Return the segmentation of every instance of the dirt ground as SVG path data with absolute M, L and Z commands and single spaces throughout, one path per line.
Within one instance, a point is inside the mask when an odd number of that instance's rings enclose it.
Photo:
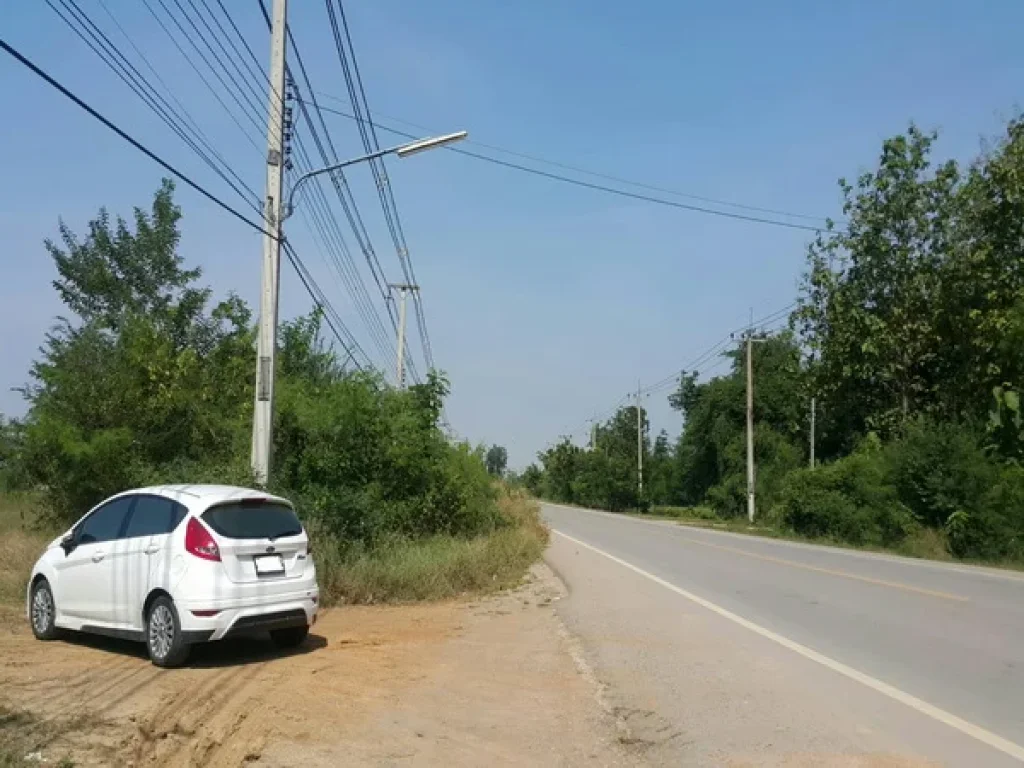
M 196 647 L 187 668 L 167 671 L 151 666 L 141 645 L 84 636 L 46 644 L 34 640 L 22 615 L 10 608 L 0 615 L 0 706 L 32 723 L 40 746 L 33 759 L 52 764 L 69 755 L 76 765 L 240 766 L 439 765 L 633 765 L 639 756 L 630 752 L 629 739 L 602 701 L 601 693 L 552 608 L 565 589 L 544 565 L 537 565 L 527 584 L 515 591 L 479 601 L 396 607 L 346 607 L 323 612 L 304 648 L 283 656 L 266 641 L 254 638 Z

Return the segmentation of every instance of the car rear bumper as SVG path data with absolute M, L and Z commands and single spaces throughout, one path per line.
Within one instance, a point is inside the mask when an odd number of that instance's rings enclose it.
M 190 642 L 210 641 L 248 633 L 315 624 L 319 601 L 319 591 L 315 586 L 310 589 L 305 589 L 291 593 L 238 599 L 179 601 L 177 605 L 182 630 Z

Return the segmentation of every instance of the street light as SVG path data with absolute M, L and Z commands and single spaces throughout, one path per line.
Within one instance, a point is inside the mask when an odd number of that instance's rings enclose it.
M 273 387 L 277 321 L 277 274 L 279 259 L 279 250 L 282 240 L 280 225 L 294 210 L 293 200 L 297 191 L 307 179 L 355 164 L 392 154 L 402 158 L 464 139 L 468 135 L 466 130 L 436 137 L 420 139 L 305 173 L 296 180 L 288 195 L 286 205 L 281 208 L 279 219 L 274 223 L 274 196 L 269 192 L 272 178 L 276 178 L 277 200 L 281 201 L 280 166 L 268 162 L 268 223 L 271 229 L 276 229 L 277 238 L 265 231 L 265 252 L 257 351 L 257 378 L 253 418 L 252 465 L 254 476 L 261 484 L 265 484 L 269 476 L 273 423 Z M 283 68 L 279 73 L 281 80 L 276 91 L 283 92 Z M 281 126 L 277 127 L 277 137 L 281 136 Z M 283 36 L 277 42 L 283 46 Z
M 295 182 L 290 190 L 287 202 L 282 215 L 282 221 L 290 216 L 294 210 L 293 199 L 300 186 L 310 178 L 355 164 L 371 160 L 391 154 L 395 154 L 400 158 L 405 158 L 414 154 L 450 144 L 464 139 L 468 136 L 468 132 L 465 130 L 440 136 L 421 139 L 385 149 L 308 172 L 300 176 Z

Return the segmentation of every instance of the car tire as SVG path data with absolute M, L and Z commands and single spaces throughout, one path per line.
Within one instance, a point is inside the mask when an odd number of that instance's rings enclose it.
M 30 624 L 34 635 L 37 639 L 45 641 L 57 639 L 62 633 L 56 625 L 56 607 L 51 587 L 46 579 L 42 578 L 32 587 L 30 605 Z
M 170 668 L 181 666 L 189 655 L 190 647 L 184 638 L 177 611 L 172 600 L 165 596 L 159 596 L 153 601 L 146 615 L 145 630 L 145 640 L 150 660 L 156 666 Z
M 302 625 L 304 626 L 290 627 L 270 631 L 270 635 L 273 642 L 280 650 L 293 649 L 299 646 L 307 638 L 309 631 L 309 625 Z

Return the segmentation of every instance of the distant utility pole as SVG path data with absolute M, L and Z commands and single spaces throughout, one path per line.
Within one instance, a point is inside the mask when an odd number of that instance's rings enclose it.
M 641 390 L 639 378 L 636 399 L 637 421 L 637 450 L 638 472 L 638 502 L 642 501 L 643 495 L 643 418 L 641 404 Z
M 753 524 L 755 513 L 755 481 L 754 448 L 753 394 L 753 371 L 752 356 L 753 332 L 751 327 L 746 334 L 746 378 L 747 382 L 746 393 L 746 431 L 747 453 L 747 484 L 748 516 L 749 522 Z
M 406 299 L 408 291 L 417 291 L 419 286 L 403 283 L 389 283 L 389 287 L 394 290 L 398 290 L 400 294 L 399 319 L 397 346 L 397 381 L 399 389 L 403 389 L 405 380 L 405 340 L 406 318 Z
M 278 309 L 281 235 L 281 205 L 284 156 L 286 13 L 287 0 L 273 0 L 268 107 L 266 178 L 264 209 L 266 233 L 263 238 L 263 252 L 254 413 L 252 441 L 251 467 L 257 482 L 264 485 L 268 482 L 272 442 L 275 356 Z
M 813 471 L 815 467 L 816 415 L 816 397 L 812 396 L 810 402 L 810 463 L 810 467 Z

